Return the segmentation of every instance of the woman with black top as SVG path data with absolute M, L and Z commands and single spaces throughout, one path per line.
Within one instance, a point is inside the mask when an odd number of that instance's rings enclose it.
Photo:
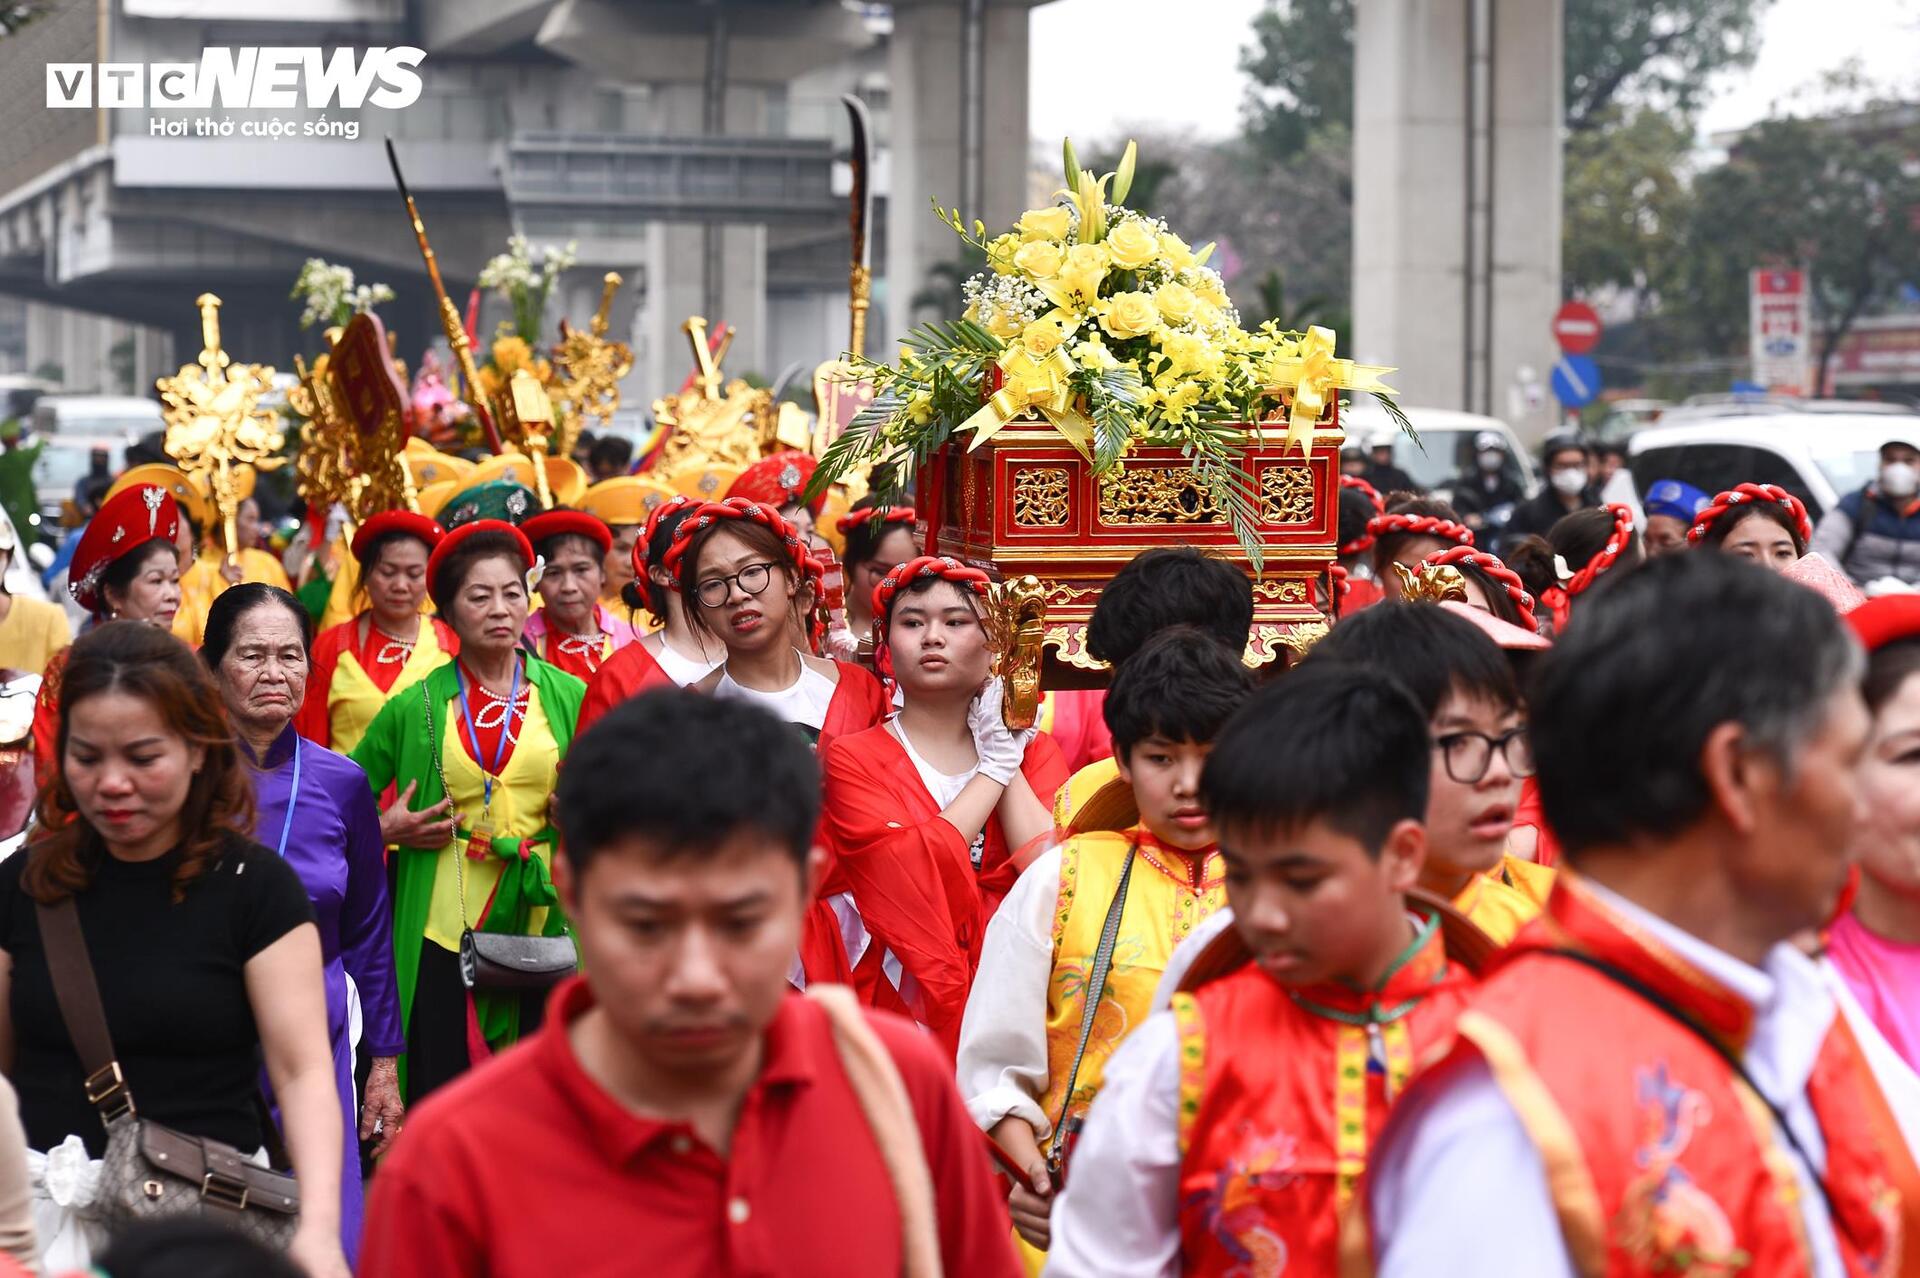
M 254 798 L 217 690 L 185 644 L 153 626 L 114 621 L 74 645 L 61 691 L 58 770 L 40 804 L 40 836 L 0 868 L 0 1062 L 17 1090 L 29 1146 L 46 1152 L 76 1135 L 96 1160 L 107 1144 L 102 1119 L 86 1097 L 81 1066 L 56 999 L 34 907 L 74 900 L 119 1064 L 141 1117 L 252 1152 L 266 1144 L 256 1082 L 262 1059 L 280 1104 L 287 1145 L 302 1194 L 301 1224 L 289 1250 L 313 1278 L 343 1278 L 348 1273 L 338 1237 L 342 1131 L 329 1044 L 319 938 L 305 889 L 293 867 L 250 839 Z

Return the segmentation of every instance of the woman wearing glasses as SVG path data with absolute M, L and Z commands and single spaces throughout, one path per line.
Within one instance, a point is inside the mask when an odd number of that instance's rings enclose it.
M 811 655 L 795 647 L 795 635 L 808 633 L 807 613 L 820 570 L 794 526 L 767 505 L 733 499 L 701 506 L 681 522 L 662 562 L 677 582 L 696 629 L 718 640 L 727 653 L 720 666 L 692 687 L 719 697 L 751 701 L 803 730 L 818 749 L 838 737 L 874 726 L 888 713 L 887 700 L 874 676 L 854 665 Z
M 361 769 L 343 756 L 305 741 L 291 724 L 305 693 L 309 670 L 309 617 L 296 598 L 262 582 L 232 586 L 212 602 L 206 619 L 201 657 L 212 673 L 239 742 L 256 803 L 254 838 L 294 867 L 306 889 L 320 924 L 329 1038 L 343 1125 L 341 1235 L 349 1263 L 357 1255 L 362 1215 L 362 1189 L 356 1141 L 380 1133 L 380 1153 L 400 1130 L 402 1114 L 395 1060 L 404 1048 L 396 990 L 384 855 L 378 811 Z M 356 1094 L 348 980 L 357 994 L 371 1067 L 363 1109 Z
M 557 938 L 567 930 L 548 871 L 558 835 L 547 818 L 550 795 L 575 732 L 584 686 L 580 680 L 525 652 L 520 643 L 530 604 L 526 578 L 536 559 L 524 533 L 507 522 L 481 518 L 448 532 L 428 560 L 428 595 L 458 637 L 460 655 L 388 700 L 353 753 L 375 794 L 392 784 L 411 791 L 410 808 L 430 812 L 451 799 L 451 814 L 394 854 L 394 949 L 407 1052 L 402 1067 L 402 1089 L 409 1104 L 462 1073 L 482 1054 L 505 1047 L 539 1024 L 543 993 L 470 991 L 461 980 L 459 953 L 464 930 Z M 485 1046 L 471 1046 L 470 1023 Z

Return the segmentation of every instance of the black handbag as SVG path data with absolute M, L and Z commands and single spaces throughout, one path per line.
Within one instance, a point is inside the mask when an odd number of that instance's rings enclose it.
M 75 904 L 70 897 L 54 905 L 37 904 L 36 913 L 58 1007 L 86 1075 L 85 1094 L 100 1116 L 108 1134 L 95 1208 L 101 1222 L 110 1232 L 143 1220 L 193 1215 L 219 1223 L 276 1250 L 285 1251 L 299 1224 L 300 1197 L 294 1176 L 259 1165 L 232 1147 L 214 1139 L 187 1134 L 138 1117 L 113 1046 Z M 265 1117 L 270 1147 L 277 1143 L 277 1131 Z
M 578 952 L 571 935 L 537 936 L 474 930 L 467 918 L 464 878 L 465 849 L 455 848 L 457 887 L 463 929 L 459 949 L 459 970 L 464 987 L 481 992 L 544 992 L 558 984 L 578 970 Z M 430 750 L 444 797 L 452 798 L 442 764 L 430 693 L 424 680 L 420 681 L 426 709 Z

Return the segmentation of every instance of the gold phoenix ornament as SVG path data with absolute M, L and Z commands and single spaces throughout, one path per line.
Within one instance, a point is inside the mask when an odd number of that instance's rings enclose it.
M 778 425 L 771 392 L 736 380 L 723 384 L 721 367 L 731 335 L 723 331 L 717 352 L 710 349 L 705 318 L 693 315 L 682 326 L 692 344 L 697 367 L 694 388 L 655 400 L 653 407 L 656 419 L 668 432 L 657 469 L 668 474 L 687 466 L 702 465 L 745 468 L 761 458 Z
M 259 406 L 259 399 L 272 389 L 273 370 L 270 366 L 234 363 L 221 347 L 218 312 L 222 301 L 210 292 L 195 299 L 202 319 L 203 349 L 196 364 L 184 365 L 177 375 L 157 380 L 167 425 L 164 449 L 191 476 L 199 476 L 213 497 L 220 518 L 228 556 L 237 554 L 237 515 L 240 504 L 235 472 L 240 466 L 268 472 L 286 461 L 277 455 L 284 442 L 277 411 Z
M 601 301 L 586 332 L 571 329 L 566 320 L 560 322 L 561 339 L 555 351 L 556 364 L 565 371 L 555 382 L 556 398 L 565 405 L 564 419 L 556 435 L 556 452 L 562 456 L 571 456 L 586 416 L 592 416 L 604 430 L 620 405 L 619 381 L 633 370 L 634 356 L 627 343 L 607 339 L 610 308 L 623 278 L 616 272 L 606 273 Z
M 1001 718 L 1010 731 L 1022 731 L 1035 726 L 1042 692 L 1040 685 L 1042 648 L 1046 627 L 1047 609 L 1045 588 L 1037 576 L 1027 575 L 994 584 L 990 587 L 985 615 L 990 644 L 994 652 L 993 673 L 1001 677 L 1006 685 Z

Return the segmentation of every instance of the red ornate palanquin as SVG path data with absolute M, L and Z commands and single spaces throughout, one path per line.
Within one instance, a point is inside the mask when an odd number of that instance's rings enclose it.
M 1106 683 L 1107 668 L 1084 650 L 1084 630 L 1103 586 L 1135 555 L 1158 546 L 1192 545 L 1253 571 L 1224 514 L 1215 509 L 1177 449 L 1138 448 L 1103 478 L 1046 421 L 1013 421 L 971 452 L 961 443 L 948 444 L 922 470 L 919 506 L 929 523 L 928 549 L 988 568 L 1004 578 L 1032 574 L 1047 585 L 1048 617 L 1043 685 L 1049 688 L 1095 687 Z M 1254 583 L 1255 620 L 1245 662 L 1258 669 L 1284 659 L 1287 650 L 1323 633 L 1327 621 L 1315 604 L 1316 588 L 1335 556 L 1340 435 L 1335 411 L 1317 428 L 1310 453 L 1283 451 L 1284 421 L 1267 424 L 1243 457 L 1253 485 L 1265 567 Z

